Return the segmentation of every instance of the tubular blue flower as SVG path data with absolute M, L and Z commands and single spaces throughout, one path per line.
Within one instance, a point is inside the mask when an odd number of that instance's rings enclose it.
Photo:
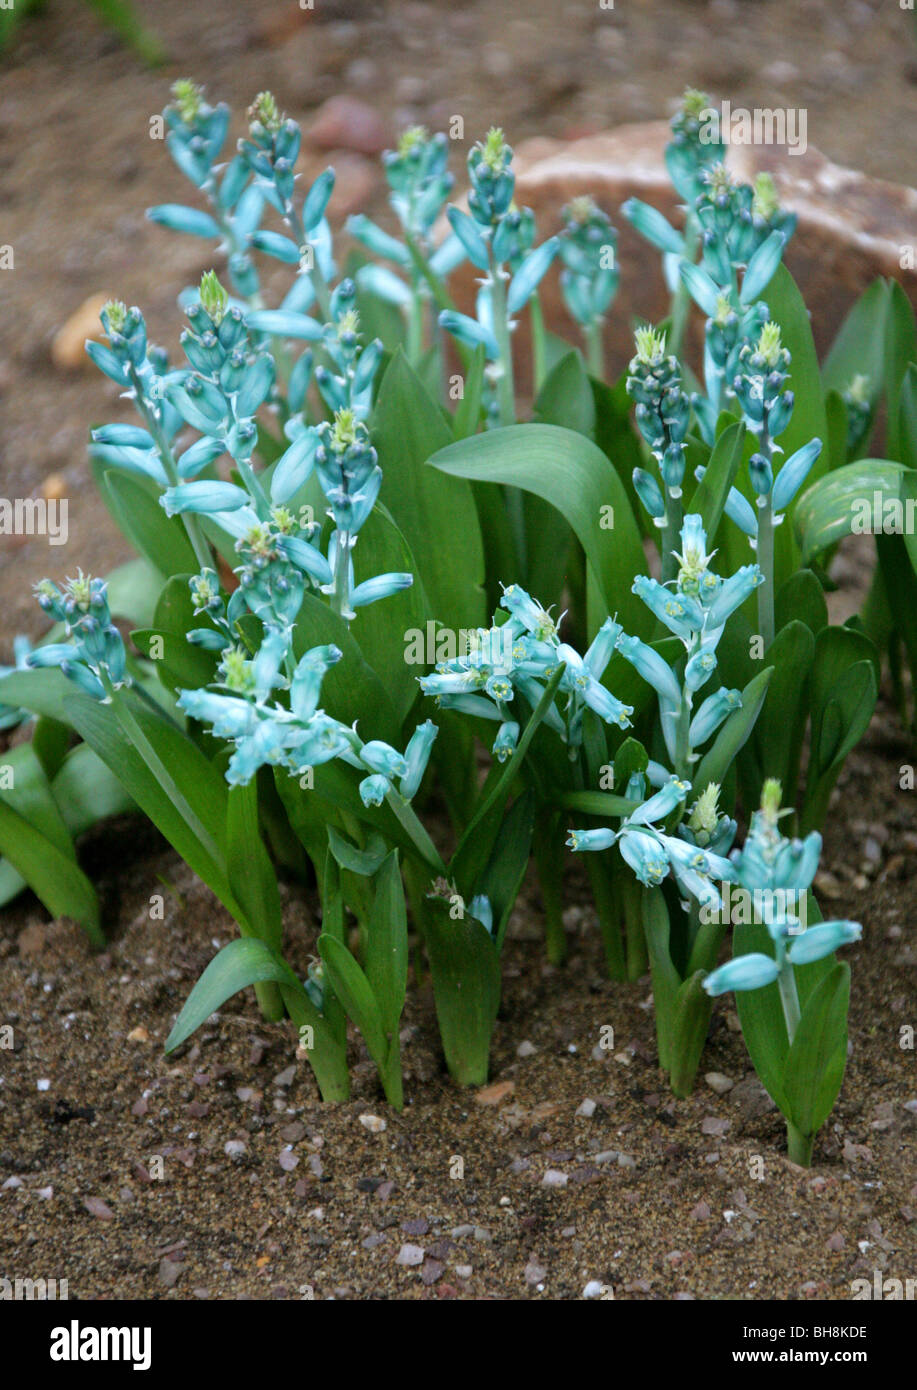
M 390 780 L 395 777 L 402 777 L 407 774 L 408 766 L 405 757 L 384 741 L 372 740 L 362 746 L 359 755 L 361 761 L 370 771 L 382 774 Z
M 293 714 L 300 720 L 307 720 L 314 714 L 318 706 L 322 681 L 328 670 L 342 658 L 342 651 L 336 645 L 326 645 L 312 648 L 297 661 L 290 687 L 290 703 Z
M 716 730 L 733 711 L 742 707 L 741 694 L 738 690 L 722 687 L 704 700 L 691 722 L 689 729 L 689 742 L 695 749 L 708 740 Z
M 685 641 L 704 626 L 704 611 L 700 603 L 690 595 L 672 591 L 655 580 L 641 574 L 633 580 L 632 590 L 673 634 Z
M 318 549 L 306 540 L 294 536 L 279 535 L 276 541 L 278 551 L 298 569 L 309 575 L 318 585 L 331 584 L 333 577 L 332 571 L 328 562 Z
M 370 807 L 380 806 L 384 801 L 387 795 L 393 790 L 392 785 L 388 778 L 381 774 L 374 774 L 362 780 L 359 785 L 359 794 L 365 806 Z
M 601 679 L 614 653 L 617 641 L 623 630 L 620 624 L 608 617 L 602 624 L 583 658 L 583 664 L 596 680 Z
M 353 610 L 363 607 L 411 587 L 413 583 L 413 575 L 408 573 L 390 573 L 377 576 L 358 585 L 351 592 L 350 603 Z
M 774 485 L 772 501 L 775 512 L 782 512 L 790 504 L 821 452 L 823 441 L 814 437 L 809 443 L 795 452 L 784 462 Z
M 520 732 L 520 727 L 518 723 L 513 721 L 504 721 L 499 728 L 496 738 L 492 747 L 493 754 L 499 762 L 504 763 L 511 756 L 517 745 Z
M 705 991 L 710 996 L 715 997 L 731 991 L 744 991 L 762 988 L 776 981 L 779 971 L 776 961 L 770 957 L 761 953 L 749 953 L 738 957 L 720 967 L 706 976 L 702 983 Z
M 618 844 L 622 855 L 633 871 L 638 880 L 648 886 L 657 886 L 662 883 L 669 870 L 669 861 L 664 849 L 656 835 L 649 831 L 623 829 L 618 838 Z
M 169 517 L 184 512 L 203 513 L 208 514 L 233 511 L 249 503 L 248 493 L 234 484 L 216 481 L 186 483 L 168 488 L 158 499 Z
M 764 581 L 763 576 L 757 565 L 748 565 L 742 567 L 731 576 L 725 579 L 707 609 L 707 629 L 711 630 L 722 626 L 731 615 Z
M 774 858 L 774 879 L 776 884 L 797 891 L 807 890 L 815 879 L 822 848 L 822 838 L 819 832 L 813 831 L 802 840 L 783 840 Z
M 626 825 L 647 825 L 664 820 L 683 802 L 690 790 L 690 784 L 673 776 L 663 787 L 652 796 L 636 811 L 628 817 Z
M 438 728 L 432 721 L 427 720 L 416 727 L 405 750 L 406 771 L 400 780 L 399 791 L 404 800 L 410 801 L 418 790 L 429 760 L 433 745 L 438 733 Z
M 844 945 L 860 940 L 862 936 L 862 925 L 856 922 L 837 919 L 812 925 L 793 940 L 788 949 L 788 957 L 793 965 L 806 965 L 822 959 Z
M 660 695 L 676 704 L 680 703 L 681 694 L 676 678 L 668 665 L 660 655 L 649 646 L 636 637 L 623 634 L 617 640 L 617 650 Z
M 492 905 L 488 895 L 478 894 L 473 897 L 468 907 L 468 912 L 471 917 L 480 922 L 492 936 L 494 928 Z
M 632 474 L 633 484 L 639 498 L 650 517 L 654 518 L 663 518 L 665 514 L 665 500 L 657 482 L 650 473 L 640 467 L 634 467 Z
M 566 843 L 568 847 L 577 852 L 590 851 L 602 851 L 608 849 L 616 842 L 617 836 L 613 830 L 604 828 L 585 830 L 569 830 Z
M 686 663 L 684 682 L 686 688 L 693 693 L 700 689 L 710 677 L 716 668 L 717 660 L 714 651 L 706 648 L 700 648 Z
M 257 715 L 253 706 L 244 699 L 214 693 L 204 689 L 196 690 L 180 690 L 178 701 L 179 707 L 192 718 L 212 726 L 212 731 L 216 737 L 227 739 L 243 738 L 253 730 L 257 722 Z

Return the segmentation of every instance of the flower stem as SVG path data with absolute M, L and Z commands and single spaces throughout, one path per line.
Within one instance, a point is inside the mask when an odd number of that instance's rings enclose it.
M 815 1135 L 814 1133 L 807 1135 L 798 1130 L 791 1121 L 787 1119 L 787 1135 L 788 1155 L 791 1161 L 803 1167 L 811 1167 Z
M 601 319 L 597 318 L 592 320 L 584 328 L 588 372 L 594 378 L 600 381 L 604 381 L 604 358 L 603 323 Z

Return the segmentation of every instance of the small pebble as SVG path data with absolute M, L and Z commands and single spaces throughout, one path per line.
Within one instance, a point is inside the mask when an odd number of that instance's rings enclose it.
M 387 1121 L 381 1117 L 368 1113 L 364 1113 L 359 1116 L 359 1122 L 370 1132 L 376 1134 L 384 1132 L 387 1128 Z
M 556 1169 L 548 1169 L 543 1178 L 543 1185 L 553 1187 L 565 1187 L 568 1181 L 568 1177 L 566 1173 Z
M 398 1265 L 409 1267 L 421 1266 L 425 1257 L 425 1253 L 422 1247 L 409 1243 L 405 1243 L 401 1247 L 395 1261 Z
M 595 1113 L 597 1106 L 594 1100 L 587 1098 L 582 1101 L 576 1111 L 576 1115 L 586 1118 L 591 1118 Z
M 714 1072 L 705 1074 L 705 1082 L 716 1094 L 723 1095 L 732 1089 L 735 1083 L 732 1079 L 722 1073 Z

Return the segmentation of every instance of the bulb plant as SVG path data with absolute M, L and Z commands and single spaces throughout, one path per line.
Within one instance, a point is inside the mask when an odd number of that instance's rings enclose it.
M 79 866 L 75 837 L 103 816 L 133 808 L 149 816 L 240 928 L 192 987 L 167 1044 L 172 1051 L 232 995 L 254 985 L 265 1018 L 291 1020 L 325 1099 L 348 1096 L 348 1024 L 360 1032 L 390 1104 L 404 1104 L 399 1037 L 408 981 L 430 971 L 446 1067 L 460 1084 L 484 1083 L 500 1004 L 500 956 L 530 859 L 538 870 L 548 959 L 564 962 L 565 830 L 585 864 L 610 975 L 628 981 L 651 970 L 660 1062 L 676 1094 L 688 1094 L 701 1058 L 714 994 L 735 988 L 750 1056 L 788 1120 L 791 1154 L 803 1162 L 837 1092 L 847 977 L 831 953 L 857 934 L 845 923 L 795 928 L 788 917 L 734 931 L 735 961 L 719 967 L 729 893 L 759 886 L 805 890 L 809 922 L 822 823 L 833 786 L 876 701 L 880 647 L 915 649 L 901 594 L 913 577 L 909 546 L 880 547 L 882 581 L 859 622 L 828 624 L 825 563 L 846 529 L 854 481 L 878 478 L 900 498 L 913 464 L 914 332 L 895 288 L 875 286 L 854 309 L 820 375 L 803 301 L 781 260 L 794 225 L 769 182 L 735 183 L 722 144 L 702 137 L 706 99 L 687 93 L 665 158 L 681 202 L 682 230 L 634 201 L 621 212 L 660 249 L 674 302 L 669 323 L 640 327 L 628 369 L 608 382 L 602 336 L 621 273 L 613 222 L 586 194 L 570 201 L 545 240 L 517 197 L 512 148 L 497 128 L 469 149 L 467 201 L 457 203 L 447 137 L 412 127 L 383 158 L 394 232 L 357 213 L 345 227 L 358 249 L 338 268 L 331 168 L 306 187 L 297 171 L 301 130 L 261 91 L 233 149 L 230 110 L 183 80 L 165 111 L 168 150 L 195 198 L 149 209 L 153 223 L 211 244 L 213 268 L 178 296 L 185 322 L 177 359 L 150 341 L 142 310 L 113 299 L 87 352 L 136 414 L 94 427 L 88 452 L 99 493 L 139 558 L 108 577 L 42 581 L 36 596 L 52 627 L 0 672 L 0 724 L 32 734 L 7 756 L 18 781 L 0 791 L 0 901 L 30 885 L 51 911 L 73 915 L 101 943 L 98 898 Z M 322 925 L 305 975 L 286 958 L 278 872 L 312 893 Z M 538 294 L 545 275 L 555 275 L 586 352 L 549 346 Z M 532 325 L 535 401 L 530 420 L 517 393 L 512 333 L 524 314 Z M 473 312 L 455 302 L 449 276 L 465 260 L 482 276 Z M 892 423 L 888 460 L 865 459 L 881 405 Z M 289 272 L 287 292 L 267 295 L 264 258 Z M 776 781 L 797 842 L 777 832 Z M 454 352 L 463 364 L 460 400 L 446 388 Z M 743 847 L 736 827 L 757 806 Z

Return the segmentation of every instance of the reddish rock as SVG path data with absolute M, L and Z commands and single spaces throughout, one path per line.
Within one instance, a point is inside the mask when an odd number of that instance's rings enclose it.
M 390 128 L 378 111 L 367 103 L 346 95 L 336 95 L 323 103 L 306 135 L 307 142 L 314 147 L 327 150 L 338 149 L 365 155 L 378 155 L 393 142 Z

